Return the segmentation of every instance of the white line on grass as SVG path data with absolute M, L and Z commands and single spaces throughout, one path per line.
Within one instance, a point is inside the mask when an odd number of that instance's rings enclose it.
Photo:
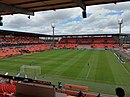
M 129 76 L 130 74 L 129 72 L 125 67 L 121 62 L 121 65 L 125 70 L 128 74 Z M 116 57 L 117 59 L 117 55 L 114 53 L 113 53 Z
M 88 77 L 92 66 L 90 66 L 90 67 L 87 74 L 86 79 L 86 81 Z
M 125 69 L 125 70 L 128 74 L 129 76 L 130 74 L 128 70 L 127 70 L 123 64 L 120 65 Z
M 129 76 L 130 74 L 130 73 L 121 62 L 121 65 L 125 70 L 128 74 Z M 117 55 L 113 52 L 113 53 L 117 59 Z

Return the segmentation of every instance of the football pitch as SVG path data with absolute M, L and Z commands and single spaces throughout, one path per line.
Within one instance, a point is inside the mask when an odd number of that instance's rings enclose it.
M 122 64 L 115 56 L 111 50 L 66 50 L 62 49 L 64 50 L 52 50 L 28 55 L 11 57 L 12 58 L 0 59 L 0 73 L 10 72 L 8 73 L 14 75 L 20 71 L 20 66 L 24 65 L 41 66 L 42 72 L 41 76 L 40 78 L 44 80 L 50 81 L 55 84 L 60 80 L 63 84 L 66 83 L 81 85 L 85 85 L 89 87 L 89 91 L 94 92 L 109 94 L 115 94 L 115 89 L 116 87 L 120 87 L 124 88 L 126 92 L 126 96 L 124 97 L 130 97 L 130 62 L 126 61 L 126 64 Z

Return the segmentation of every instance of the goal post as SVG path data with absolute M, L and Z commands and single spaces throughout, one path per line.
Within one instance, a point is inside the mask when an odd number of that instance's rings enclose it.
M 20 74 L 24 75 L 27 79 L 28 76 L 28 78 L 32 78 L 37 79 L 37 78 L 41 73 L 41 67 L 39 66 L 32 66 L 24 65 L 20 67 Z

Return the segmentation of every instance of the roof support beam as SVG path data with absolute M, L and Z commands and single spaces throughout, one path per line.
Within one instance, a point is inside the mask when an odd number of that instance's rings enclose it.
M 83 9 L 82 16 L 84 18 L 86 18 L 86 6 L 83 0 L 72 0 L 77 4 Z
M 15 13 L 15 14 L 18 13 L 30 15 L 34 15 L 34 12 L 30 11 L 26 9 L 18 8 L 12 5 L 4 4 L 5 3 L 0 3 L 0 11 L 3 12 L 11 12 L 12 14 Z
M 72 0 L 77 4 L 84 10 L 86 10 L 86 6 L 83 0 Z
M 13 4 L 14 5 L 21 5 L 26 4 L 35 3 L 47 1 L 51 1 L 49 0 L 34 0 L 36 1 L 31 1 L 19 3 Z

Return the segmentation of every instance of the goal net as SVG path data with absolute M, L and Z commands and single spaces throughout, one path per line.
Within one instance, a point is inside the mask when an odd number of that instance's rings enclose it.
M 37 78 L 41 73 L 41 67 L 39 66 L 32 66 L 24 65 L 20 67 L 20 74 L 25 76 L 27 78 L 32 78 L 37 79 Z

